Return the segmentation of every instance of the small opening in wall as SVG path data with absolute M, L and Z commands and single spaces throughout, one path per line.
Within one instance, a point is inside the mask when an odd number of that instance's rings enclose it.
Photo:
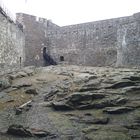
M 46 47 L 44 47 L 43 50 L 43 54 L 46 53 Z
M 20 64 L 21 62 L 22 56 L 21 58 L 20 56 Z
M 20 64 L 20 69 L 21 67 L 22 57 L 19 58 Z
M 64 56 L 60 56 L 60 61 L 64 61 Z

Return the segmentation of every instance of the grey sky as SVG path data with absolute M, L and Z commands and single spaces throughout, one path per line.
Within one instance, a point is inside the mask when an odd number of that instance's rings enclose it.
M 99 20 L 123 16 L 132 15 L 133 13 L 140 12 L 140 0 L 0 0 L 4 2 L 7 8 L 14 13 L 18 12 L 22 12 L 50 19 L 55 23 L 61 26 L 64 25 L 74 24 Z M 24 2 L 27 1 L 26 3 Z

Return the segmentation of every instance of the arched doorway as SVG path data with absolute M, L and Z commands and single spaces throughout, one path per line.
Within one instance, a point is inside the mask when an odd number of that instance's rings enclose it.
M 60 56 L 60 61 L 64 61 L 64 56 Z

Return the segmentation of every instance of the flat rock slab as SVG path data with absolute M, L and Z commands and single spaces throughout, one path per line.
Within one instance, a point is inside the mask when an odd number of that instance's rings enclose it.
M 10 79 L 14 80 L 14 79 L 18 78 L 27 77 L 28 76 L 27 73 L 26 73 L 22 71 L 18 72 L 14 74 L 11 74 L 9 75 Z
M 135 109 L 132 108 L 130 107 L 108 107 L 104 109 L 103 112 L 110 114 L 117 114 L 126 113 Z
M 118 82 L 110 86 L 111 87 L 106 87 L 106 89 L 114 89 L 127 87 L 136 85 L 136 83 L 131 81 L 120 81 L 122 82 Z
M 32 83 L 25 82 L 23 83 L 18 83 L 14 85 L 12 85 L 13 88 L 17 88 L 28 87 L 32 86 Z
M 98 131 L 96 132 L 87 134 L 86 137 L 87 140 L 131 140 L 131 137 L 130 137 L 123 133 L 119 132 L 110 132 L 102 131 Z
M 61 101 L 62 102 L 53 102 L 51 106 L 56 110 L 58 111 L 62 111 L 73 110 L 73 108 L 65 103 Z
M 93 124 L 107 124 L 109 122 L 109 118 L 105 117 L 100 117 L 96 118 L 92 117 L 85 117 L 81 119 L 80 118 L 78 122 L 80 123 Z

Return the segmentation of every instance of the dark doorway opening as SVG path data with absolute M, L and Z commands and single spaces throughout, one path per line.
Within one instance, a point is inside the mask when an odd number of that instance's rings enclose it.
M 64 56 L 60 56 L 60 61 L 64 61 Z
M 50 65 L 56 65 L 57 63 L 52 59 L 54 58 L 50 58 L 52 57 L 48 54 L 47 49 L 45 46 L 43 49 L 43 57 L 45 61 L 45 66 Z
M 43 54 L 47 53 L 46 52 L 46 47 L 44 47 L 43 50 Z
M 22 58 L 21 56 L 19 62 L 20 60 L 20 67 L 21 69 Z

